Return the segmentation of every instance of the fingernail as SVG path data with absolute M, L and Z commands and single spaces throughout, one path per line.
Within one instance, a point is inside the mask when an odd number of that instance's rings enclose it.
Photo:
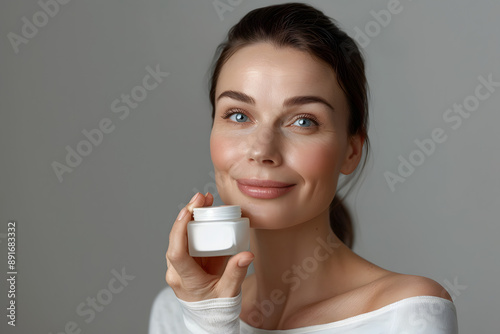
M 242 268 L 248 266 L 253 260 L 253 258 L 247 259 L 249 258 L 244 258 L 246 259 L 240 259 L 238 262 L 238 266 Z
M 192 198 L 189 203 L 190 204 L 194 202 L 197 198 L 199 195 L 198 191 Z
M 184 207 L 180 212 L 176 220 L 180 220 L 185 216 L 188 211 L 186 207 Z

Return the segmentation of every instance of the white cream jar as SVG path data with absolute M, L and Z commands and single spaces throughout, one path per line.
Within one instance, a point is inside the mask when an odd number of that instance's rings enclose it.
M 194 221 L 188 222 L 187 228 L 189 251 L 190 256 L 197 257 L 205 257 L 229 255 L 234 255 L 243 251 L 249 250 L 249 219 L 241 216 L 241 209 L 239 205 L 224 205 L 216 207 L 193 208 Z

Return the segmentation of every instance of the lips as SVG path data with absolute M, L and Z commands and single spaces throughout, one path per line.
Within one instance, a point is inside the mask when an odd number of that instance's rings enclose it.
M 242 185 L 257 187 L 276 188 L 282 188 L 294 185 L 295 184 L 285 183 L 281 182 L 272 180 L 249 179 L 238 179 L 237 182 Z
M 238 179 L 237 181 L 238 187 L 242 193 L 254 198 L 265 199 L 272 199 L 277 198 L 289 192 L 294 188 L 295 184 L 291 184 L 272 180 L 245 179 Z

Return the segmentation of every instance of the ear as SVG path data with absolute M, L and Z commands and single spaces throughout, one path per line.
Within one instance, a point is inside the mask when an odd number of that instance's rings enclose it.
M 351 174 L 355 170 L 359 163 L 361 159 L 363 146 L 365 141 L 364 137 L 360 135 L 354 135 L 349 138 L 349 140 L 345 158 L 342 166 L 340 172 L 346 175 Z

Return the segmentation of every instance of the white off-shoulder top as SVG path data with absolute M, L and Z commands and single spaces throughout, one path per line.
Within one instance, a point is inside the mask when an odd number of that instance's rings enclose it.
M 195 302 L 187 302 L 179 299 L 170 287 L 166 287 L 158 294 L 153 303 L 150 315 L 149 334 L 216 334 L 300 334 L 304 333 L 327 334 L 338 334 L 342 333 L 359 334 L 415 334 L 419 333 L 432 334 L 458 334 L 457 315 L 454 303 L 449 300 L 434 296 L 419 296 L 406 298 L 373 311 L 330 323 L 285 330 L 266 330 L 253 327 L 238 318 L 241 311 L 241 291 L 238 296 L 229 298 L 217 298 Z

